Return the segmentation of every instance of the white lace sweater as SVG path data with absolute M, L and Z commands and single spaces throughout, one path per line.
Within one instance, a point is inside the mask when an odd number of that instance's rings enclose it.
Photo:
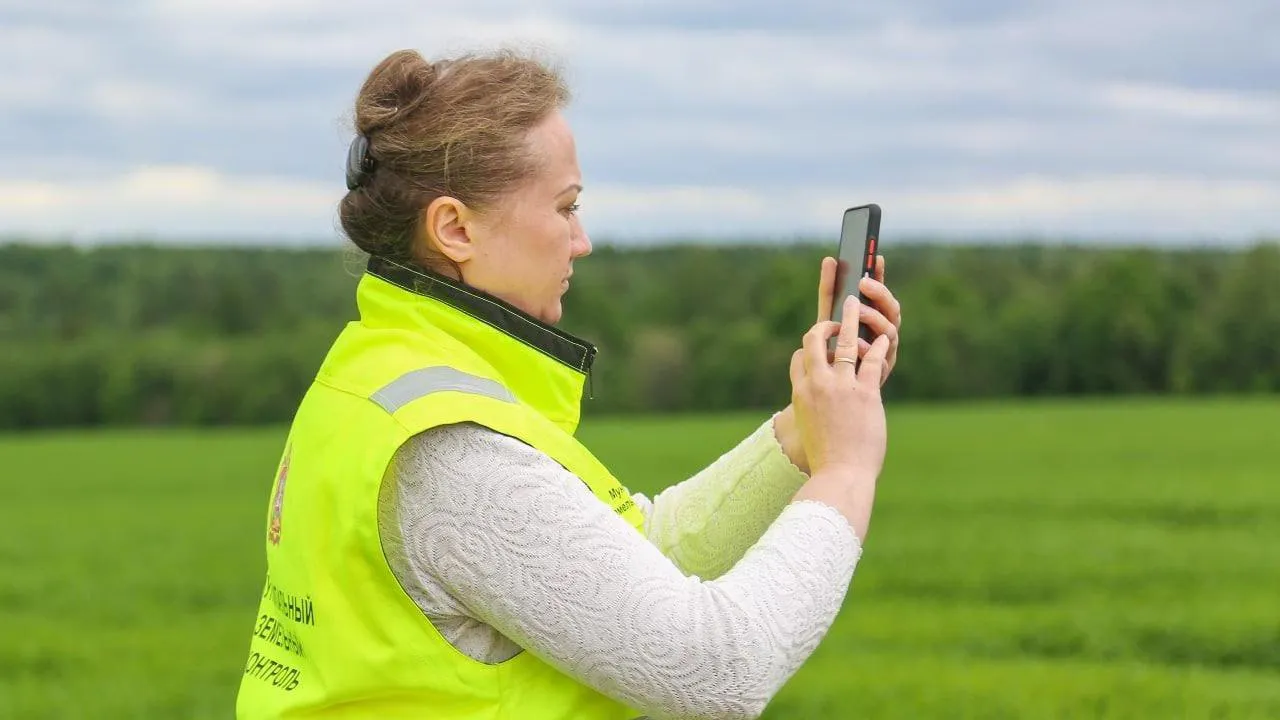
M 781 452 L 770 421 L 703 471 L 649 499 L 634 494 L 647 519 L 643 538 L 556 461 L 520 441 L 471 423 L 445 426 L 418 435 L 397 452 L 380 497 L 380 532 L 395 576 L 445 638 L 467 656 L 488 663 L 501 662 L 526 649 L 571 676 L 656 718 L 755 718 L 819 644 L 840 609 L 862 548 L 844 517 L 824 503 L 790 501 L 806 478 Z

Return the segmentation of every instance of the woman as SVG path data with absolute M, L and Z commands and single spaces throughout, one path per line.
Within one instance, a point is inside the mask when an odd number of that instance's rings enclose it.
M 630 493 L 574 438 L 583 386 L 596 349 L 555 328 L 576 260 L 592 248 L 575 212 L 582 185 L 572 135 L 561 112 L 569 96 L 558 74 L 535 61 L 506 53 L 430 63 L 408 51 L 392 54 L 374 69 L 360 91 L 341 218 L 346 234 L 371 257 L 357 290 L 360 317 L 338 337 L 299 408 L 279 468 L 268 511 L 268 575 L 238 700 L 239 717 L 520 718 L 754 717 L 817 646 L 841 606 L 865 537 L 887 437 L 879 389 L 895 358 L 899 306 L 881 282 L 865 280 L 862 290 L 880 309 L 845 307 L 878 333 L 874 344 L 857 343 L 857 327 L 819 321 L 792 358 L 793 403 L 707 469 L 651 499 Z M 829 257 L 822 267 L 819 298 L 829 297 L 836 267 Z M 839 342 L 832 362 L 826 341 L 838 328 Z

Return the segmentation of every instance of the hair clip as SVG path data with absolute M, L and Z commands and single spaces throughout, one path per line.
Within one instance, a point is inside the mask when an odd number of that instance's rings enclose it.
M 348 190 L 355 190 L 365 185 L 377 165 L 369 152 L 370 146 L 368 137 L 362 134 L 357 134 L 350 146 L 347 158 L 346 173 L 346 182 Z

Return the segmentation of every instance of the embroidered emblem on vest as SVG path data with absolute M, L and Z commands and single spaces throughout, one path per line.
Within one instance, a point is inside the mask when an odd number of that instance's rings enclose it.
M 289 469 L 291 453 L 291 445 L 286 450 L 285 455 L 280 467 L 276 481 L 276 490 L 274 496 L 268 534 L 269 541 L 274 545 L 279 545 L 281 534 L 282 514 L 284 495 Z

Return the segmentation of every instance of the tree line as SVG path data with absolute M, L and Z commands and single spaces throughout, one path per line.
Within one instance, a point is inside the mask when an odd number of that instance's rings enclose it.
M 247 424 L 288 422 L 334 336 L 356 315 L 353 296 L 363 259 L 348 251 L 269 248 L 187 248 L 139 245 L 86 248 L 9 243 L 0 251 L 0 428 L 157 424 Z M 1262 243 L 1238 251 L 1049 245 L 904 245 L 887 257 L 888 283 L 904 305 L 901 357 L 886 396 L 890 401 L 1117 394 L 1272 393 L 1280 391 L 1280 244 Z M 578 262 L 561 327 L 598 344 L 593 398 L 584 403 L 585 414 L 778 408 L 789 399 L 788 362 L 815 316 L 817 271 L 826 245 L 727 246 L 681 245 L 629 249 L 602 247 Z

